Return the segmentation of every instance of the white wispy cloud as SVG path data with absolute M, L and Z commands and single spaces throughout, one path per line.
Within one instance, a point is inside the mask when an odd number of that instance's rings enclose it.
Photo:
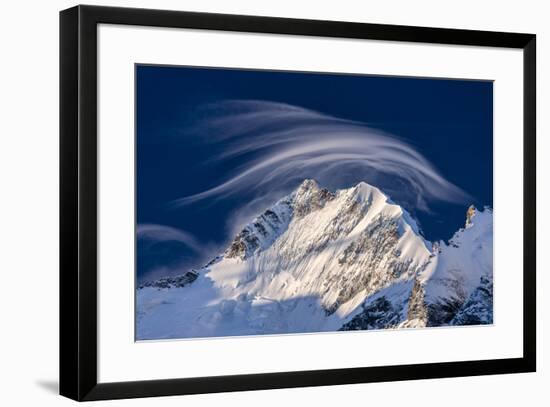
M 201 245 L 192 234 L 170 226 L 154 224 L 138 224 L 136 229 L 137 239 L 148 240 L 158 242 L 174 241 L 182 243 L 191 249 L 197 252 L 201 251 Z
M 206 199 L 217 200 L 244 192 L 255 194 L 254 207 L 271 204 L 275 196 L 288 192 L 305 178 L 314 178 L 322 185 L 333 189 L 351 186 L 360 181 L 365 181 L 379 187 L 396 201 L 414 210 L 429 211 L 429 202 L 436 201 L 462 203 L 472 200 L 467 193 L 444 178 L 430 162 L 412 146 L 401 139 L 358 122 L 341 119 L 292 105 L 271 102 L 247 100 L 232 100 L 209 105 L 203 113 L 204 120 L 196 125 L 194 131 L 210 143 L 224 143 L 223 152 L 212 156 L 210 162 L 232 159 L 241 159 L 242 163 L 215 186 L 194 195 L 183 197 L 173 202 L 176 207 Z

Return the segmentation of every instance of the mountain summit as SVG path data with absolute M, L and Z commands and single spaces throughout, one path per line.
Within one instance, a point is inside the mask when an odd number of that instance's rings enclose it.
M 319 186 L 315 180 L 307 179 L 295 191 L 280 200 L 242 228 L 222 255 L 199 271 L 178 280 L 179 284 L 170 285 L 165 278 L 161 284 L 151 283 L 137 290 L 137 338 L 144 339 L 244 335 L 428 326 L 492 322 L 492 212 L 469 209 L 465 228 L 458 231 L 448 245 L 443 242 L 433 245 L 420 235 L 418 225 L 408 213 L 377 188 L 362 182 L 353 187 L 332 192 Z

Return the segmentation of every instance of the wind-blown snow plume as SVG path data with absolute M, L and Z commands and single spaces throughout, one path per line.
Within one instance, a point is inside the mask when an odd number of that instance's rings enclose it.
M 223 144 L 222 152 L 212 157 L 212 162 L 237 159 L 243 163 L 213 188 L 177 200 L 173 203 L 178 206 L 206 199 L 220 199 L 246 191 L 261 199 L 250 211 L 274 202 L 274 197 L 287 193 L 305 178 L 311 177 L 332 189 L 346 187 L 364 180 L 383 189 L 399 203 L 412 210 L 429 211 L 429 201 L 438 201 L 463 203 L 471 199 L 467 193 L 444 178 L 431 163 L 410 145 L 398 138 L 370 127 L 366 124 L 334 117 L 303 108 L 286 104 L 262 101 L 243 101 L 237 100 L 208 105 L 201 116 L 205 118 L 198 123 L 193 131 L 206 139 L 208 143 Z

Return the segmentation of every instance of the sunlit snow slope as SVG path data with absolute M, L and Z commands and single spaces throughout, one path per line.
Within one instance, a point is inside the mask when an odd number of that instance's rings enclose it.
M 320 187 L 312 180 L 305 180 L 296 191 L 278 202 L 243 228 L 224 253 L 203 268 L 177 277 L 158 280 L 141 286 L 137 291 L 137 339 L 181 338 L 327 331 L 492 323 L 492 211 L 469 209 L 465 228 L 458 231 L 448 245 L 442 242 L 433 245 L 422 237 L 415 222 L 407 212 L 393 202 L 378 189 L 365 183 L 333 193 Z

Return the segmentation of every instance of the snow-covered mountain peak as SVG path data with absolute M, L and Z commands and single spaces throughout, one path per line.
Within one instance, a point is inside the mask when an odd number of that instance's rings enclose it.
M 355 187 L 348 189 L 342 190 L 343 193 L 346 193 L 353 197 L 357 202 L 368 202 L 370 215 L 379 214 L 382 216 L 391 217 L 396 219 L 400 218 L 402 222 L 412 229 L 415 234 L 421 236 L 420 229 L 416 221 L 404 208 L 392 201 L 390 197 L 380 190 L 380 189 L 365 182 L 359 182 Z
M 211 267 L 206 276 L 231 291 L 231 295 L 250 294 L 282 299 L 294 296 L 318 298 L 324 310 L 329 314 L 337 312 L 343 316 L 357 305 L 356 301 L 397 279 L 408 278 L 415 275 L 427 265 L 431 254 L 425 241 L 417 232 L 416 224 L 400 206 L 395 204 L 377 188 L 363 182 L 347 189 L 343 189 L 333 193 L 321 187 L 313 180 L 305 180 L 296 190 L 244 228 L 237 236 L 225 254 L 225 259 Z
M 369 200 L 367 199 L 375 200 L 379 200 L 388 201 L 388 197 L 380 189 L 365 182 L 361 181 L 356 186 L 352 188 L 352 190 L 356 197 L 360 200 Z
M 472 205 L 471 204 L 466 213 L 466 217 L 465 226 L 456 231 L 452 238 L 448 240 L 449 245 L 459 246 L 464 240 L 476 237 L 490 232 L 492 235 L 492 228 L 493 218 L 492 209 L 487 207 L 482 211 L 479 210 Z
M 270 208 L 265 211 L 248 224 L 237 234 L 224 254 L 224 258 L 239 258 L 244 260 L 256 253 L 270 246 L 280 234 L 285 231 L 294 214 L 293 201 L 291 195 L 283 198 Z
M 308 191 L 317 191 L 320 189 L 319 185 L 316 180 L 312 179 L 304 179 L 297 189 L 297 193 L 304 193 Z
M 294 212 L 297 217 L 302 217 L 312 212 L 324 207 L 326 203 L 330 201 L 334 198 L 334 194 L 333 194 L 325 188 L 320 188 L 317 182 L 312 179 L 305 179 L 302 183 L 292 195 L 293 199 L 292 200 Z
M 306 179 L 293 191 L 248 223 L 235 237 L 225 252 L 196 273 L 189 273 L 177 279 L 163 280 L 141 287 L 138 296 L 139 321 L 138 338 L 227 336 L 267 333 L 306 332 L 454 324 L 492 323 L 492 210 L 479 211 L 473 207 L 469 208 L 466 217 L 466 227 L 459 229 L 448 243 L 440 242 L 434 245 L 424 239 L 411 215 L 377 188 L 364 182 L 333 192 L 321 187 L 315 180 Z
M 239 258 L 243 260 L 268 248 L 292 225 L 300 224 L 302 219 L 306 231 L 313 220 L 326 228 L 321 231 L 318 225 L 316 233 L 325 232 L 325 239 L 336 239 L 339 235 L 344 236 L 352 232 L 358 233 L 370 223 L 374 221 L 379 223 L 383 220 L 394 222 L 397 234 L 402 235 L 410 229 L 414 235 L 419 235 L 419 229 L 413 218 L 403 209 L 377 188 L 365 182 L 361 182 L 350 188 L 339 190 L 334 193 L 322 187 L 313 179 L 305 179 L 293 192 L 281 199 L 273 206 L 249 223 L 237 234 L 224 254 L 225 258 Z

